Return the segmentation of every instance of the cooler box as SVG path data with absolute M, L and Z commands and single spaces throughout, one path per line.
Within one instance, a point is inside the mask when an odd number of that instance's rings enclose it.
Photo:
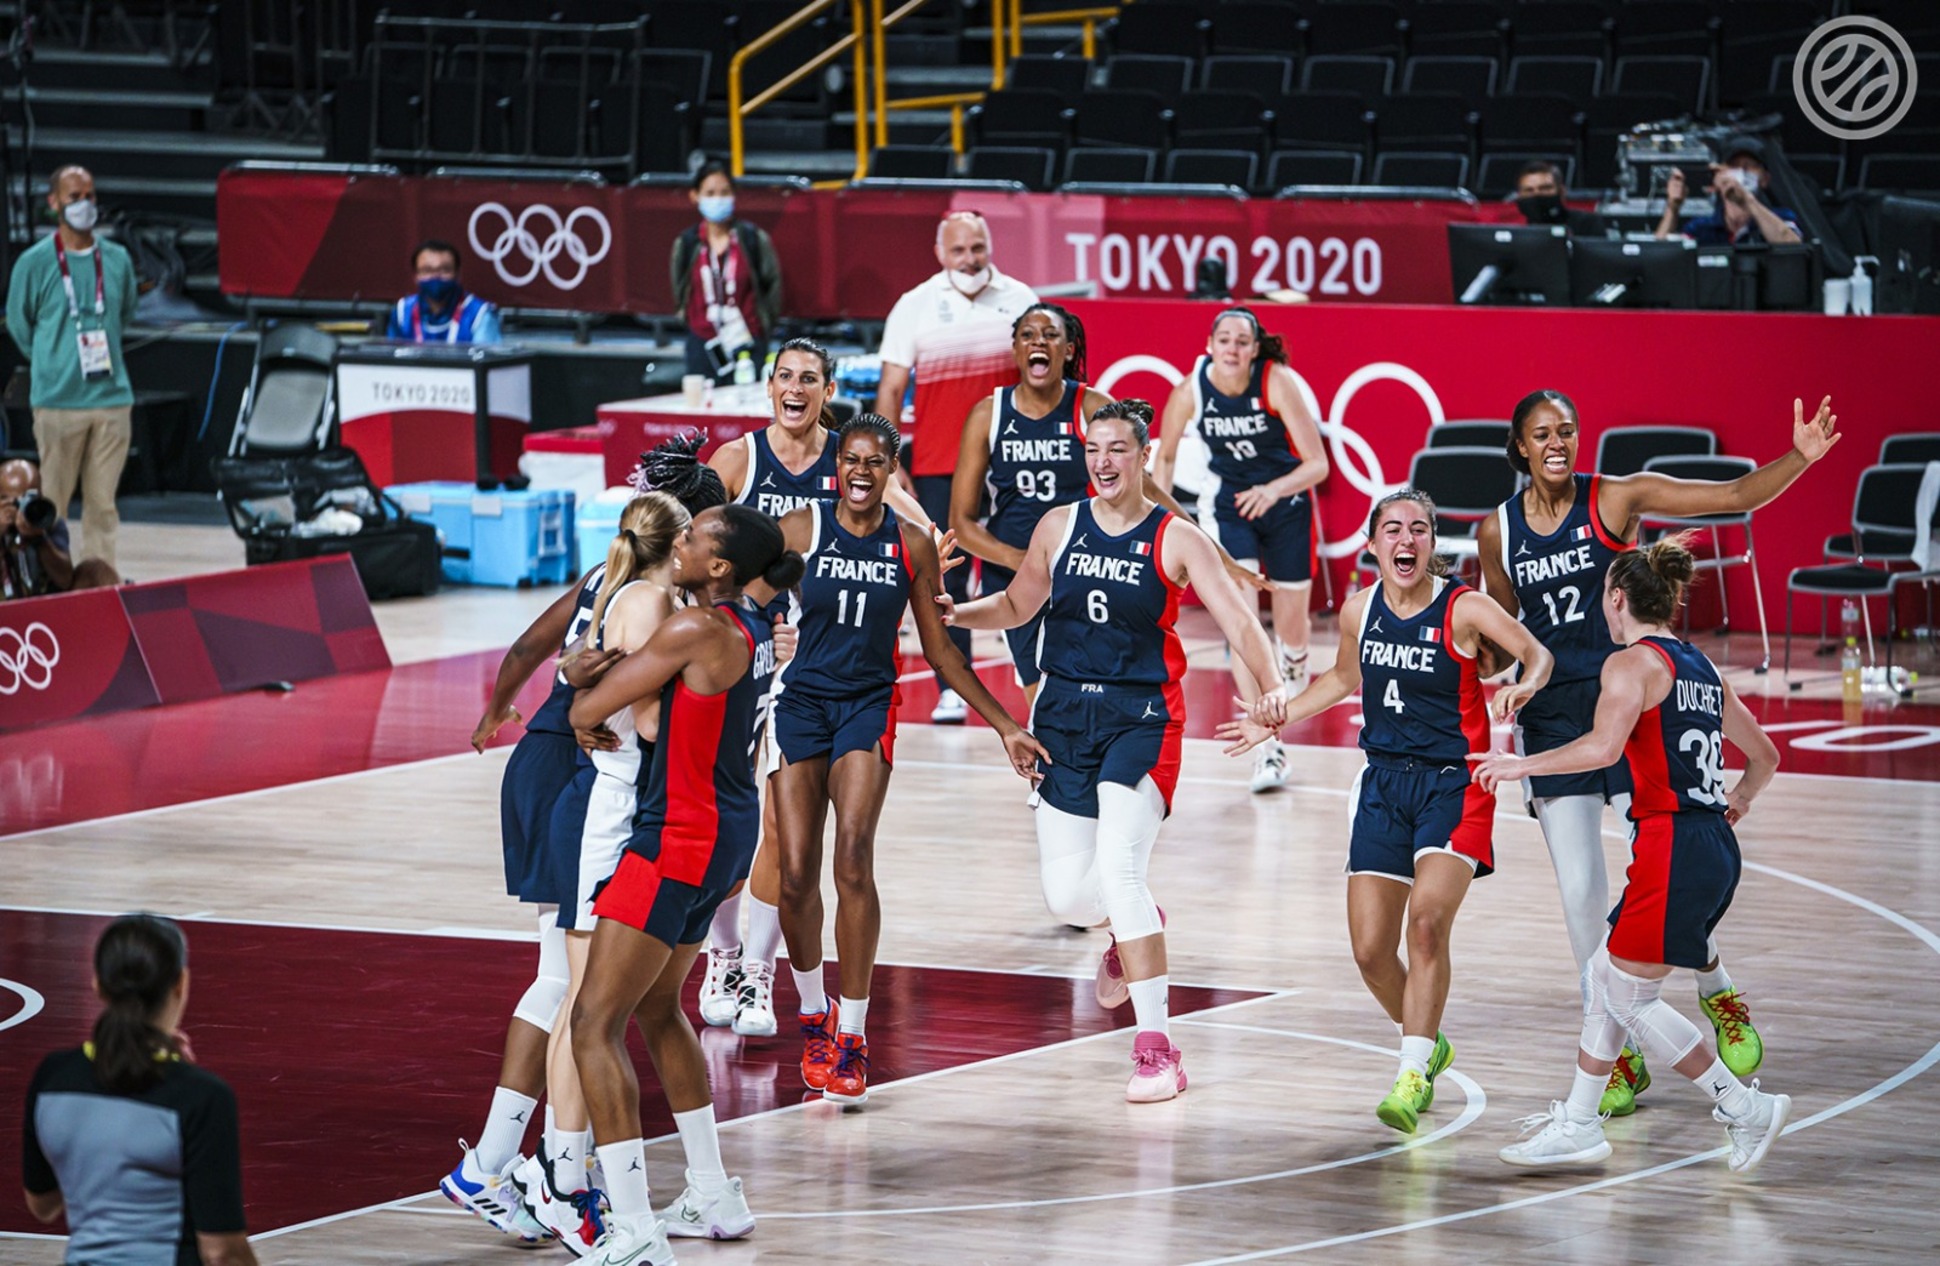
M 455 482 L 428 482 L 393 486 L 386 491 L 412 516 L 433 523 L 442 536 L 442 573 L 453 583 L 515 587 L 566 582 L 574 578 L 572 554 L 573 497 L 568 491 L 546 490 L 479 492 L 473 485 Z
M 637 494 L 629 487 L 610 488 L 590 500 L 581 502 L 576 509 L 575 524 L 577 551 L 576 575 L 581 575 L 606 559 L 611 542 L 619 532 L 621 516 L 626 506 Z
M 530 487 L 541 489 L 563 489 L 573 492 L 578 503 L 582 505 L 606 489 L 605 462 L 598 426 L 530 433 L 524 438 L 520 469 L 530 481 Z

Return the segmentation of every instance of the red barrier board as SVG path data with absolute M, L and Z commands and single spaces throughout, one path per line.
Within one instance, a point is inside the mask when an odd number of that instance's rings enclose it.
M 882 318 L 901 294 L 934 271 L 935 223 L 951 210 L 977 210 L 990 221 L 997 267 L 1034 285 L 1094 279 L 1108 296 L 1189 295 L 1200 259 L 1223 258 L 1238 292 L 1292 288 L 1325 302 L 1446 302 L 1451 298 L 1445 225 L 1499 218 L 1503 209 L 1456 202 L 1129 197 L 860 188 L 811 191 L 746 189 L 737 195 L 737 212 L 771 233 L 784 273 L 784 310 L 789 316 Z M 672 241 L 696 220 L 686 190 L 484 180 L 232 170 L 218 184 L 220 275 L 223 292 L 236 296 L 344 300 L 390 299 L 410 287 L 405 262 L 414 243 L 431 237 L 451 241 L 464 252 L 466 287 L 502 305 L 598 312 L 665 313 L 673 310 L 668 264 Z
M 1940 340 L 1940 322 L 1921 317 L 1831 318 L 1817 315 L 1617 312 L 1388 306 L 1267 306 L 1259 309 L 1266 329 L 1281 335 L 1328 443 L 1333 471 L 1318 497 L 1337 583 L 1352 565 L 1373 497 L 1407 481 L 1409 463 L 1434 421 L 1509 417 L 1517 401 L 1533 389 L 1554 388 L 1571 396 L 1582 414 L 1579 469 L 1592 469 L 1598 437 L 1610 427 L 1652 424 L 1697 425 L 1716 432 L 1721 453 L 1768 462 L 1790 447 L 1794 398 L 1804 398 L 1808 412 L 1831 394 L 1843 437 L 1830 455 L 1754 521 L 1758 563 L 1774 631 L 1784 626 L 1784 578 L 1795 567 L 1820 563 L 1825 537 L 1847 530 L 1858 474 L 1877 459 L 1882 439 L 1928 415 L 1923 375 Z M 1112 395 L 1150 397 L 1157 407 L 1204 349 L 1215 305 L 1180 302 L 1073 302 L 1087 329 L 1091 380 Z M 1754 598 L 1747 567 L 1725 571 L 1734 612 L 1751 612 Z M 1819 603 L 1799 603 L 1799 628 L 1816 628 Z M 1728 529 L 1727 550 L 1742 537 Z M 1741 614 L 1734 627 L 1756 627 Z
M 53 720 L 148 706 L 160 701 L 126 612 L 115 590 L 89 590 L 21 600 L 0 604 L 0 730 L 17 729 Z

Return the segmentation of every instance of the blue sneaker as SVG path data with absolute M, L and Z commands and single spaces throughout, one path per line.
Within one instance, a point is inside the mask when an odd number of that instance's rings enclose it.
M 495 1229 L 519 1242 L 523 1247 L 538 1247 L 549 1241 L 550 1235 L 532 1217 L 525 1207 L 522 1191 L 511 1174 L 523 1161 L 515 1156 L 497 1173 L 486 1172 L 477 1160 L 475 1151 L 461 1138 L 462 1155 L 459 1164 L 440 1180 L 439 1187 L 443 1194 L 456 1205 L 480 1217 Z

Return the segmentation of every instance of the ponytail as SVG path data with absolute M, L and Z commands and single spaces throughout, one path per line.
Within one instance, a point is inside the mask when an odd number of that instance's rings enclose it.
M 1215 318 L 1212 328 L 1215 332 L 1219 324 L 1226 319 L 1237 317 L 1245 319 L 1252 328 L 1258 348 L 1258 358 L 1261 362 L 1288 364 L 1288 356 L 1283 339 L 1279 335 L 1270 334 L 1263 329 L 1256 314 L 1249 308 L 1243 305 L 1232 305 L 1222 310 Z
M 163 1061 L 181 1057 L 178 1039 L 154 1023 L 186 969 L 187 951 L 184 937 L 175 922 L 150 914 L 131 914 L 114 920 L 103 932 L 95 948 L 94 967 L 98 987 L 107 1005 L 92 1029 L 92 1052 L 95 1075 L 102 1086 L 115 1094 L 136 1094 L 160 1081 Z
M 609 546 L 604 577 L 592 610 L 591 625 L 596 638 L 611 598 L 619 589 L 663 563 L 669 555 L 675 538 L 690 520 L 690 515 L 677 499 L 665 492 L 650 492 L 629 502 L 621 517 L 621 529 Z
M 1695 575 L 1695 560 L 1689 546 L 1696 533 L 1689 531 L 1664 538 L 1646 548 L 1626 551 L 1611 561 L 1606 583 L 1624 593 L 1627 606 L 1634 618 L 1646 624 L 1668 625 L 1674 617 Z

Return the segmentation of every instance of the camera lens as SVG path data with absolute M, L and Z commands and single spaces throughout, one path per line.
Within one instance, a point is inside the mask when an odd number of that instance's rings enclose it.
M 44 531 L 52 526 L 57 516 L 54 504 L 46 497 L 30 493 L 21 497 L 17 503 L 20 516 L 24 522 L 35 529 Z

